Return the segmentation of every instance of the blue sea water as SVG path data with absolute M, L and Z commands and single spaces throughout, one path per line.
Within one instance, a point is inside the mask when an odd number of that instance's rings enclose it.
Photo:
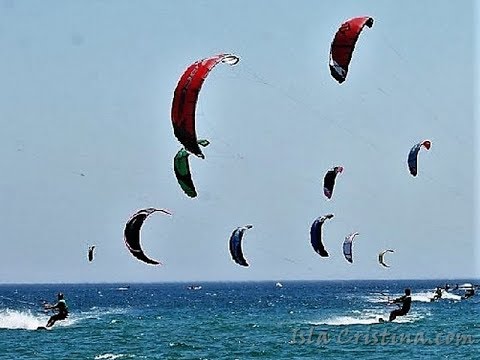
M 0 285 L 0 359 L 325 359 L 386 359 L 478 359 L 480 352 L 479 294 L 465 301 L 453 293 L 446 298 L 436 302 L 429 301 L 435 287 L 443 284 L 439 281 L 336 281 L 284 282 L 200 283 L 201 289 L 191 290 L 186 283 L 144 284 L 71 284 L 39 285 Z M 412 309 L 408 315 L 393 323 L 378 324 L 378 317 L 386 317 L 395 306 L 386 306 L 386 295 L 401 296 L 405 287 L 411 287 L 413 294 Z M 69 318 L 56 324 L 51 330 L 34 330 L 47 323 L 48 315 L 42 309 L 42 301 L 54 302 L 58 291 L 63 292 L 70 309 Z M 449 284 L 469 282 L 479 284 L 478 280 L 449 280 Z

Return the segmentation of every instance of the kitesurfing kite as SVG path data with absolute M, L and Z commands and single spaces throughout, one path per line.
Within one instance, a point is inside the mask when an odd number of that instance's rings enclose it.
M 345 258 L 348 262 L 353 263 L 352 250 L 353 241 L 355 237 L 360 234 L 358 232 L 354 232 L 345 237 L 345 239 L 343 243 L 343 253 L 345 257 Z
M 310 232 L 311 242 L 313 249 L 322 257 L 328 257 L 329 255 L 324 246 L 322 240 L 322 226 L 325 220 L 333 218 L 335 216 L 332 214 L 329 214 L 319 217 L 312 223 Z
M 95 245 L 93 245 L 89 247 L 88 252 L 88 259 L 91 263 L 92 260 L 93 262 L 94 254 Z
M 205 158 L 198 144 L 195 126 L 195 114 L 199 93 L 206 78 L 212 69 L 220 62 L 230 65 L 235 65 L 241 60 L 236 55 L 228 54 L 220 54 L 211 57 L 196 61 L 187 68 L 181 77 L 174 92 L 171 111 L 171 118 L 175 136 L 185 148 L 188 151 L 201 158 Z
M 189 154 L 186 150 L 182 148 L 178 152 L 174 158 L 173 166 L 175 175 L 180 186 L 182 188 L 186 195 L 193 198 L 197 196 L 197 194 L 191 175 L 189 164 Z M 209 145 L 209 141 L 204 139 L 198 141 L 199 144 L 204 147 Z
M 334 79 L 341 84 L 346 80 L 349 66 L 356 43 L 361 32 L 365 26 L 372 28 L 374 20 L 370 17 L 357 17 L 348 20 L 342 24 L 336 33 L 334 39 L 331 44 L 329 65 L 331 74 Z
M 417 174 L 417 170 L 418 154 L 422 146 L 427 150 L 429 150 L 431 146 L 431 141 L 429 140 L 425 140 L 421 142 L 414 145 L 411 149 L 409 153 L 407 162 L 411 175 L 415 177 Z
M 343 172 L 343 167 L 341 166 L 335 166 L 335 167 L 327 171 L 327 172 L 324 177 L 323 188 L 324 186 L 324 195 L 329 199 L 332 197 L 335 184 L 335 181 L 338 174 Z
M 387 252 L 392 253 L 394 253 L 394 250 L 388 249 L 389 250 L 385 250 L 380 253 L 379 252 L 378 260 L 381 265 L 385 267 L 390 267 L 389 265 L 384 262 L 384 257 Z
M 231 256 L 234 262 L 242 266 L 248 267 L 249 265 L 246 260 L 243 254 L 242 245 L 242 241 L 245 231 L 252 228 L 252 225 L 246 225 L 242 227 L 237 227 L 232 233 L 229 242 L 229 248 Z
M 140 210 L 131 216 L 131 217 L 127 222 L 125 226 L 124 233 L 124 241 L 127 248 L 134 257 L 148 264 L 154 265 L 158 265 L 161 263 L 156 260 L 149 258 L 144 252 L 141 247 L 140 238 L 140 231 L 143 224 L 147 217 L 155 212 L 161 212 L 168 215 L 172 215 L 170 212 L 164 209 L 150 208 L 146 208 L 141 210 Z

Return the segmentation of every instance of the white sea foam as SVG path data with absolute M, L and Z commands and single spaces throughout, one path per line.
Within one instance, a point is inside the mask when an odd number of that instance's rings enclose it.
M 375 294 L 364 296 L 366 301 L 372 303 L 386 303 L 388 299 L 392 299 L 397 298 L 404 295 L 402 292 L 397 294 L 384 294 L 386 295 L 379 294 Z M 433 291 L 425 291 L 421 292 L 414 292 L 411 296 L 413 302 L 431 302 L 433 297 L 434 293 Z M 442 294 L 442 299 L 455 300 L 461 300 L 461 296 L 443 291 Z
M 40 326 L 45 326 L 48 320 L 48 316 L 36 315 L 33 314 L 29 311 L 22 311 L 12 310 L 7 308 L 0 310 L 0 329 L 19 329 L 36 330 Z
M 463 298 L 459 295 L 450 293 L 451 292 L 442 291 L 442 299 L 444 299 L 460 301 Z
M 309 322 L 310 325 L 328 325 L 332 326 L 349 325 L 364 325 L 379 324 L 379 318 L 388 319 L 388 313 L 378 311 L 380 310 L 369 309 L 364 311 L 363 315 L 345 316 L 333 316 L 321 321 Z M 407 316 L 397 317 L 394 322 L 397 323 L 412 323 L 420 320 L 424 318 L 425 314 L 413 313 Z
M 5 308 L 0 310 L 0 329 L 14 329 L 35 330 L 39 327 L 45 326 L 49 318 L 54 313 L 35 313 L 29 310 L 23 311 L 16 310 Z M 95 318 L 97 319 L 102 317 L 102 316 L 114 314 L 122 314 L 128 311 L 127 309 L 119 308 L 110 308 L 104 309 L 96 308 L 92 310 L 78 313 L 70 313 L 67 319 L 55 323 L 54 327 L 67 327 L 83 320 Z
M 433 294 L 426 292 L 422 292 L 424 293 L 416 293 L 411 296 L 412 300 L 412 301 L 419 302 L 431 302 L 432 300 Z
M 104 353 L 106 354 L 97 355 L 93 358 L 96 360 L 112 360 L 121 358 L 127 356 L 124 354 L 118 354 Z
M 435 293 L 433 290 L 430 292 L 426 292 L 418 293 L 412 296 L 412 301 L 429 302 L 431 302 Z M 442 290 L 442 297 L 438 300 L 450 300 L 459 301 L 461 300 L 461 296 L 456 294 L 451 293 L 444 290 Z
M 45 326 L 49 318 L 49 314 L 34 314 L 30 311 L 21 311 L 9 309 L 0 309 L 0 328 L 7 329 L 16 329 L 35 330 L 41 326 Z M 70 317 L 65 320 L 56 322 L 54 327 L 61 326 L 69 326 L 75 323 L 78 319 L 74 317 Z

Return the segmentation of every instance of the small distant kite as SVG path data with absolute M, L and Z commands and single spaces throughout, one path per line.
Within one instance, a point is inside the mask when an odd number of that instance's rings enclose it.
M 178 152 L 174 158 L 173 164 L 174 170 L 175 175 L 180 186 L 187 196 L 194 198 L 197 194 L 192 178 L 189 165 L 189 155 L 191 154 L 182 148 Z M 204 147 L 209 145 L 209 141 L 205 139 L 201 139 L 203 140 L 198 140 L 198 144 Z
M 334 214 L 329 214 L 319 217 L 312 223 L 310 232 L 311 244 L 316 253 L 317 253 L 322 257 L 328 257 L 329 255 L 324 246 L 322 240 L 322 226 L 325 221 L 334 217 Z
M 336 33 L 334 39 L 331 44 L 329 66 L 332 77 L 340 84 L 346 80 L 349 66 L 356 43 L 361 32 L 365 26 L 372 28 L 374 20 L 370 17 L 356 17 L 344 22 Z
M 93 245 L 89 247 L 88 252 L 88 259 L 90 262 L 93 261 L 94 257 L 94 253 L 95 245 Z
M 335 182 L 337 175 L 343 172 L 343 167 L 341 166 L 335 166 L 335 167 L 327 171 L 324 177 L 323 186 L 324 191 L 324 195 L 329 199 L 332 197 L 335 184 Z
M 417 170 L 418 154 L 422 146 L 427 150 L 429 150 L 431 146 L 431 141 L 429 140 L 423 140 L 425 141 L 416 144 L 412 147 L 409 153 L 407 162 L 411 175 L 415 177 L 417 174 Z
M 254 225 L 246 225 L 242 227 L 237 227 L 232 233 L 229 242 L 229 248 L 232 259 L 234 262 L 242 266 L 248 267 L 249 265 L 246 260 L 243 254 L 242 245 L 242 241 L 245 231 L 252 228 Z
M 389 250 L 385 250 L 380 253 L 379 252 L 378 259 L 379 263 L 383 266 L 386 267 L 390 267 L 389 265 L 384 262 L 384 257 L 387 252 L 392 253 L 394 253 L 394 250 L 388 249 Z
M 345 257 L 345 258 L 348 262 L 353 263 L 352 248 L 354 238 L 359 234 L 358 232 L 354 232 L 345 237 L 345 239 L 343 243 L 343 253 Z
M 140 238 L 140 231 L 143 224 L 147 217 L 156 212 L 161 212 L 168 215 L 172 215 L 170 212 L 164 209 L 148 208 L 140 210 L 131 216 L 131 217 L 127 222 L 125 226 L 124 233 L 124 241 L 127 248 L 134 257 L 148 264 L 155 265 L 159 265 L 159 262 L 148 257 L 143 251 L 141 247 Z
M 175 136 L 185 148 L 188 151 L 201 158 L 205 158 L 198 144 L 195 126 L 195 114 L 199 93 L 206 78 L 210 72 L 217 64 L 221 62 L 232 66 L 237 64 L 241 59 L 235 55 L 229 54 L 221 54 L 196 61 L 187 68 L 181 77 L 174 92 L 171 110 L 171 118 Z

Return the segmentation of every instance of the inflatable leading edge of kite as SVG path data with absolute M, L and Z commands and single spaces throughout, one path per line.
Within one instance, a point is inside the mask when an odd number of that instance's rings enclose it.
M 174 158 L 173 165 L 175 175 L 177 179 L 178 183 L 186 195 L 192 198 L 196 197 L 197 193 L 193 182 L 189 164 L 189 153 L 183 148 L 177 152 Z M 209 140 L 203 139 L 198 141 L 199 145 L 204 147 L 209 145 Z
M 427 150 L 429 150 L 431 146 L 431 141 L 429 140 L 423 140 L 425 141 L 416 144 L 412 147 L 409 153 L 407 162 L 408 164 L 409 170 L 412 176 L 416 177 L 418 170 L 417 171 L 418 158 L 418 154 L 422 146 Z
M 340 84 L 346 80 L 349 66 L 356 43 L 360 34 L 365 26 L 371 28 L 374 22 L 373 18 L 364 16 L 365 17 L 356 17 L 348 20 L 342 24 L 336 33 L 331 45 L 330 52 L 329 66 L 332 77 Z
M 359 234 L 358 232 L 354 232 L 345 237 L 345 239 L 343 243 L 343 253 L 345 258 L 348 262 L 353 263 L 353 258 L 352 247 L 354 238 Z
M 322 228 L 323 224 L 326 220 L 334 217 L 334 214 L 328 214 L 323 216 L 319 217 L 312 223 L 310 232 L 311 244 L 316 253 L 317 253 L 322 257 L 328 257 L 329 255 L 324 246 L 322 240 Z
M 241 60 L 236 55 L 228 54 L 221 54 L 196 61 L 187 68 L 181 77 L 174 92 L 171 111 L 171 118 L 175 136 L 185 148 L 188 151 L 201 158 L 205 158 L 198 144 L 195 126 L 195 114 L 199 93 L 206 78 L 210 72 L 217 64 L 221 62 L 232 66 L 237 64 Z
M 88 259 L 90 262 L 93 261 L 94 257 L 94 253 L 95 245 L 93 245 L 89 247 L 88 252 Z
M 127 248 L 133 256 L 139 260 L 151 265 L 158 265 L 161 263 L 156 260 L 149 258 L 144 252 L 141 246 L 140 239 L 140 231 L 143 224 L 147 217 L 156 212 L 161 212 L 167 215 L 172 215 L 169 211 L 165 209 L 150 208 L 146 208 L 138 211 L 130 217 L 125 226 L 124 233 L 124 241 Z
M 394 250 L 390 249 L 388 249 L 379 253 L 378 258 L 379 263 L 383 266 L 389 268 L 387 267 L 391 267 L 384 261 L 384 257 L 387 252 L 390 253 L 394 253 Z
M 234 262 L 242 266 L 248 267 L 249 265 L 246 260 L 243 254 L 242 245 L 242 241 L 245 231 L 252 228 L 254 225 L 246 225 L 242 227 L 237 227 L 232 233 L 229 242 L 229 248 L 232 259 Z
M 323 181 L 324 191 L 324 195 L 329 199 L 331 199 L 335 185 L 335 182 L 337 175 L 343 172 L 343 167 L 341 166 L 335 166 L 335 167 L 327 171 L 324 177 L 324 183 Z

